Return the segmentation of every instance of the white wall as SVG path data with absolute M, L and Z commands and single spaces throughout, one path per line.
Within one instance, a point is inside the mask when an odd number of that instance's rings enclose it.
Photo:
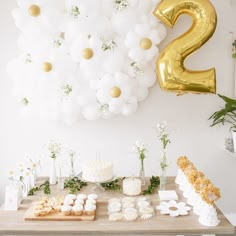
M 17 55 L 16 39 L 19 33 L 9 12 L 16 6 L 15 0 L 7 1 L 0 0 L 0 27 L 1 31 L 0 44 L 0 158 L 0 204 L 4 200 L 4 188 L 7 182 L 8 170 L 16 166 L 24 158 L 25 152 L 37 157 L 42 153 L 49 139 L 56 139 L 68 146 L 74 147 L 80 154 L 81 160 L 95 157 L 95 152 L 100 151 L 102 158 L 113 160 L 116 176 L 137 174 L 139 164 L 136 157 L 130 152 L 132 145 L 136 139 L 141 139 L 149 145 L 149 156 L 146 162 L 146 175 L 159 175 L 158 160 L 160 156 L 160 145 L 157 139 L 154 129 L 156 123 L 164 120 L 168 122 L 172 131 L 171 136 L 172 142 L 169 146 L 168 157 L 172 164 L 168 171 L 168 175 L 175 175 L 177 169 L 175 163 L 178 155 L 187 155 L 195 164 L 201 170 L 212 179 L 215 184 L 221 188 L 222 198 L 218 204 L 225 213 L 236 213 L 236 205 L 234 201 L 236 197 L 235 185 L 236 173 L 236 158 L 229 155 L 223 149 L 225 138 L 228 134 L 228 127 L 209 128 L 208 116 L 218 109 L 222 101 L 215 95 L 196 95 L 190 94 L 178 97 L 174 94 L 161 91 L 157 83 L 151 90 L 149 98 L 141 104 L 137 113 L 127 118 L 122 117 L 108 121 L 98 121 L 92 122 L 82 121 L 75 126 L 69 127 L 59 123 L 48 123 L 37 121 L 24 121 L 18 116 L 16 104 L 11 93 L 11 86 L 6 71 L 6 63 Z M 233 86 L 233 61 L 231 57 L 231 38 L 230 31 L 236 30 L 236 17 L 235 13 L 236 7 L 235 1 L 225 0 L 212 0 L 218 13 L 218 26 L 213 38 L 188 60 L 187 65 L 194 69 L 205 69 L 215 66 L 217 73 L 217 92 L 225 95 L 232 96 Z M 174 29 L 169 31 L 169 35 L 163 46 L 172 39 L 186 30 L 191 21 L 186 17 L 181 17 Z M 44 172 L 47 173 L 46 164 Z

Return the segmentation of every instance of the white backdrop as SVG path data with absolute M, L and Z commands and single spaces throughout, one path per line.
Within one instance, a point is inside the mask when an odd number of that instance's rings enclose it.
M 38 121 L 26 121 L 20 118 L 17 111 L 17 105 L 11 93 L 11 84 L 6 73 L 6 63 L 19 54 L 16 43 L 19 32 L 15 26 L 10 13 L 16 5 L 15 0 L 7 1 L 0 0 L 0 27 L 1 31 L 0 50 L 0 158 L 0 204 L 4 199 L 4 188 L 7 182 L 8 171 L 22 161 L 26 153 L 36 158 L 44 152 L 45 146 L 51 138 L 57 140 L 64 145 L 75 149 L 80 155 L 80 161 L 95 157 L 96 152 L 100 152 L 101 157 L 113 161 L 116 175 L 138 175 L 139 164 L 136 156 L 131 153 L 132 145 L 137 139 L 141 139 L 148 144 L 149 152 L 145 165 L 147 175 L 159 175 L 158 167 L 161 150 L 154 128 L 157 122 L 167 121 L 171 130 L 171 143 L 168 150 L 168 158 L 172 163 L 168 170 L 168 175 L 175 175 L 177 170 L 175 162 L 178 155 L 187 155 L 195 164 L 201 170 L 222 190 L 222 197 L 218 204 L 223 211 L 228 214 L 236 214 L 236 205 L 234 201 L 236 197 L 235 183 L 236 175 L 236 157 L 229 155 L 224 149 L 225 136 L 229 135 L 228 127 L 222 127 L 210 128 L 208 118 L 222 103 L 216 95 L 196 95 L 190 94 L 178 97 L 175 94 L 161 91 L 157 82 L 151 90 L 149 98 L 140 104 L 138 112 L 127 118 L 121 117 L 113 120 L 92 122 L 86 121 L 81 121 L 76 125 L 70 127 L 60 123 L 50 123 Z M 236 31 L 236 4 L 230 0 L 212 0 L 218 14 L 218 24 L 216 32 L 209 42 L 205 45 L 186 62 L 187 66 L 193 69 L 207 69 L 216 66 L 217 78 L 217 93 L 233 96 L 233 61 L 231 57 L 231 31 Z M 168 37 L 162 45 L 163 48 L 170 40 L 179 35 L 187 29 L 191 23 L 190 19 L 184 16 L 180 18 L 173 30 L 169 30 Z M 43 156 L 44 164 L 43 174 L 47 174 L 47 165 L 49 158 Z

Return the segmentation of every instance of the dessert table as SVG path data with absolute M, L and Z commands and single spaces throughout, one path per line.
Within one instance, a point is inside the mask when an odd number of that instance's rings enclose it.
M 168 215 L 161 215 L 158 210 L 152 219 L 146 220 L 139 219 L 132 222 L 120 221 L 122 222 L 112 222 L 108 220 L 107 206 L 107 202 L 110 198 L 117 197 L 124 197 L 122 193 L 109 190 L 98 194 L 97 210 L 95 221 L 25 221 L 24 218 L 25 213 L 35 200 L 42 196 L 40 192 L 33 196 L 26 198 L 21 205 L 19 211 L 4 211 L 2 207 L 0 211 L 0 235 L 192 235 L 213 234 L 232 235 L 234 232 L 234 226 L 230 223 L 219 209 L 217 209 L 219 218 L 221 222 L 217 227 L 208 227 L 201 225 L 198 221 L 198 216 L 194 214 L 191 209 L 189 216 L 172 217 Z M 186 201 L 178 187 L 174 182 L 174 177 L 169 177 L 167 181 L 166 190 L 176 190 L 178 196 L 180 201 Z M 51 188 L 52 195 L 63 194 L 67 194 L 68 191 L 63 190 L 58 190 L 56 185 Z M 151 201 L 154 207 L 159 204 L 157 193 L 152 195 L 147 196 Z M 91 193 L 92 185 L 89 185 L 82 189 L 81 193 Z

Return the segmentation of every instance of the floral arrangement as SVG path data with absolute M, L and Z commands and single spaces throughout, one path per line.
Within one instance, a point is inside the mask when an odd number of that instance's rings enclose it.
M 71 178 L 72 176 L 72 179 L 75 175 L 74 167 L 75 157 L 75 152 L 73 150 L 69 150 L 69 154 L 70 164 L 70 174 L 69 174 Z
M 159 139 L 162 145 L 163 153 L 162 157 L 160 161 L 160 166 L 162 170 L 163 170 L 168 167 L 167 156 L 166 158 L 167 145 L 171 142 L 169 138 L 169 134 L 167 132 L 167 123 L 168 122 L 164 121 L 159 124 L 157 124 L 156 129 L 158 136 Z
M 61 152 L 61 144 L 53 141 L 51 141 L 48 146 L 48 149 L 50 153 L 50 157 L 53 159 L 56 159 L 57 155 Z
M 60 1 L 56 0 L 46 1 L 33 1 L 17 0 L 18 8 L 14 9 L 12 13 L 16 26 L 20 29 L 21 34 L 18 40 L 18 45 L 23 54 L 8 64 L 8 72 L 14 84 L 14 93 L 23 114 L 29 116 L 38 116 L 42 119 L 51 120 L 61 120 L 69 124 L 74 123 L 80 119 L 95 120 L 99 118 L 111 118 L 117 115 L 128 116 L 136 111 L 139 103 L 147 98 L 149 89 L 156 82 L 155 63 L 159 53 L 158 46 L 165 37 L 167 33 L 166 29 L 152 13 L 159 1 L 147 0 L 88 0 L 84 1 L 68 0 Z
M 134 150 L 138 155 L 139 158 L 141 162 L 141 169 L 144 170 L 144 160 L 147 156 L 147 152 L 146 145 L 144 143 L 137 140 L 134 146 Z
M 147 156 L 147 152 L 146 145 L 144 143 L 137 140 L 134 146 L 134 150 L 137 154 L 141 162 L 141 167 L 140 171 L 139 176 L 141 180 L 142 185 L 144 186 L 146 184 L 145 175 L 144 164 L 144 160 Z

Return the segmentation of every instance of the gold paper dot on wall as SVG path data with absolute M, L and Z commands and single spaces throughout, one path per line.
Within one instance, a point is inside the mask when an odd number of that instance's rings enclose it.
M 110 89 L 110 93 L 111 97 L 116 98 L 120 97 L 121 93 L 121 89 L 118 87 L 113 87 Z
M 91 59 L 93 56 L 93 50 L 90 48 L 86 48 L 84 49 L 83 49 L 82 53 L 82 57 L 87 60 Z
M 43 65 L 43 71 L 46 72 L 50 72 L 51 71 L 53 67 L 51 63 L 47 62 L 44 62 Z
M 145 50 L 147 50 L 151 48 L 152 47 L 152 43 L 151 39 L 148 38 L 144 38 L 140 40 L 140 47 Z
M 39 14 L 40 16 L 40 7 L 36 5 L 32 5 L 28 8 L 28 12 L 30 16 L 37 17 Z

